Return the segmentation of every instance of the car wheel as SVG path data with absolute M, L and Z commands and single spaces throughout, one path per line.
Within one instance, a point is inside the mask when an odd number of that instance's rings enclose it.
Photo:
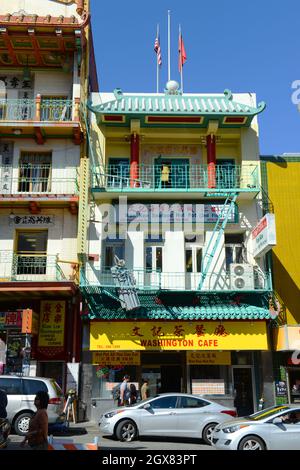
M 253 435 L 249 435 L 249 436 L 244 437 L 240 442 L 238 446 L 238 450 L 266 450 L 266 447 L 264 442 L 257 436 Z
M 211 445 L 212 443 L 212 436 L 214 428 L 216 427 L 218 423 L 212 422 L 214 423 L 210 423 L 204 427 L 202 434 L 202 437 L 206 444 Z
M 117 425 L 115 433 L 118 440 L 123 441 L 130 442 L 134 440 L 137 436 L 137 427 L 135 423 L 133 421 L 129 420 L 123 420 Z
M 28 432 L 29 428 L 29 423 L 31 416 L 32 418 L 32 413 L 26 412 L 28 413 L 23 413 L 18 416 L 14 422 L 14 428 L 16 433 L 21 436 L 25 435 Z

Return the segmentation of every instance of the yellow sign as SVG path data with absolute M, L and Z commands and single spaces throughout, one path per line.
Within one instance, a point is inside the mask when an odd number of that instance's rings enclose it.
M 223 350 L 268 350 L 266 324 L 263 320 L 252 322 L 248 321 L 202 322 L 169 321 L 129 322 L 112 322 L 90 321 L 90 350 L 94 351 L 105 350 Z
M 105 366 L 117 366 L 136 365 L 141 365 L 140 356 L 140 352 L 134 351 L 127 352 L 121 351 L 101 351 L 99 352 L 93 352 L 93 364 Z
M 274 330 L 274 343 L 275 351 L 294 351 L 300 349 L 300 325 L 287 326 L 289 325 L 284 325 Z
M 187 364 L 194 365 L 231 365 L 231 354 L 229 351 L 223 352 L 212 352 L 192 351 L 187 351 Z
M 65 312 L 65 301 L 42 301 L 41 304 L 40 323 L 38 341 L 38 347 L 63 347 L 64 345 Z

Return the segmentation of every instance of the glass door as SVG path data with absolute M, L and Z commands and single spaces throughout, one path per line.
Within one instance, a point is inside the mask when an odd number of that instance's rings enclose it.
M 182 159 L 160 158 L 155 159 L 155 188 L 176 189 L 185 188 L 185 189 L 189 188 L 190 184 L 189 177 L 189 159 Z
M 233 372 L 233 378 L 234 394 L 235 396 L 234 401 L 234 405 L 236 408 L 238 416 L 248 416 L 254 412 L 255 404 L 255 399 L 253 370 L 252 366 L 233 366 L 232 370 Z
M 235 159 L 217 159 L 216 166 L 216 185 L 218 189 L 227 188 L 235 188 L 237 183 L 236 181 L 235 168 Z

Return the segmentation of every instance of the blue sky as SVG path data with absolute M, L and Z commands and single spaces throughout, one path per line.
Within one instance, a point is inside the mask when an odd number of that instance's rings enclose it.
M 155 2 L 136 0 L 117 0 L 113 1 L 91 0 L 94 41 L 100 89 L 108 92 L 119 86 L 125 92 L 156 92 L 156 56 L 153 49 L 156 32 L 156 24 L 160 23 L 160 39 L 163 62 L 160 75 L 160 93 L 164 88 L 168 75 L 167 56 L 167 11 L 171 9 L 171 78 L 180 82 L 178 70 L 178 26 L 180 22 L 188 61 L 184 64 L 184 93 L 219 93 L 228 88 L 235 92 L 253 92 L 257 94 L 257 100 L 267 102 L 267 109 L 259 116 L 260 134 L 260 154 L 280 154 L 286 152 L 300 152 L 300 114 L 291 98 L 293 91 L 290 85 L 296 80 L 300 80 L 300 3 L 295 0 L 253 0 L 249 1 L 233 0 L 215 0 L 211 2 L 202 0 L 162 0 Z

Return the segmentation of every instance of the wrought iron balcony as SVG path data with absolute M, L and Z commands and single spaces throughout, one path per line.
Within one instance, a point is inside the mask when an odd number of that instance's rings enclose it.
M 199 291 L 199 285 L 201 278 L 201 273 L 179 273 L 165 272 L 150 270 L 130 270 L 135 280 L 135 285 L 137 289 L 147 291 Z M 236 277 L 233 277 L 231 273 L 223 270 L 218 273 L 208 273 L 204 284 L 201 291 L 213 292 L 216 291 L 252 292 L 257 291 L 271 291 L 271 280 L 270 273 L 264 272 L 255 266 L 253 270 L 253 275 L 247 274 L 243 276 L 244 285 L 236 284 Z M 98 285 L 102 287 L 112 288 L 115 287 L 114 280 L 109 268 L 99 271 L 95 271 L 90 265 L 86 265 L 86 275 L 82 277 L 81 282 L 83 284 L 87 282 L 90 285 Z
M 18 282 L 22 281 L 29 282 L 49 282 L 66 281 L 67 279 L 62 269 L 58 263 L 58 258 L 56 255 L 38 254 L 33 253 L 19 254 L 12 253 L 11 251 L 0 251 L 0 282 Z
M 38 95 L 36 99 L 0 99 L 0 121 L 32 121 L 55 122 L 79 120 L 79 103 L 76 101 L 60 99 L 43 99 Z
M 0 194 L 14 194 L 18 195 L 35 194 L 44 195 L 48 194 L 61 195 L 65 194 L 72 195 L 77 195 L 79 192 L 79 184 L 78 169 L 74 167 L 70 167 L 59 169 L 52 169 L 50 164 L 28 164 L 21 164 L 18 169 L 18 177 L 12 177 L 12 175 L 17 172 L 9 166 L 4 166 L 0 167 Z
M 130 165 L 109 165 L 104 168 L 93 168 L 91 177 L 92 181 L 91 185 L 94 190 L 121 191 L 184 191 L 204 191 L 220 192 L 238 190 L 245 192 L 250 191 L 255 192 L 259 191 L 259 180 L 258 165 L 252 164 L 246 165 L 216 165 L 215 170 L 211 170 L 206 164 L 184 164 L 180 165 L 172 164 L 166 172 L 165 165 L 149 164 L 142 163 L 137 166 L 136 174 L 140 175 L 134 179 L 130 177 Z

